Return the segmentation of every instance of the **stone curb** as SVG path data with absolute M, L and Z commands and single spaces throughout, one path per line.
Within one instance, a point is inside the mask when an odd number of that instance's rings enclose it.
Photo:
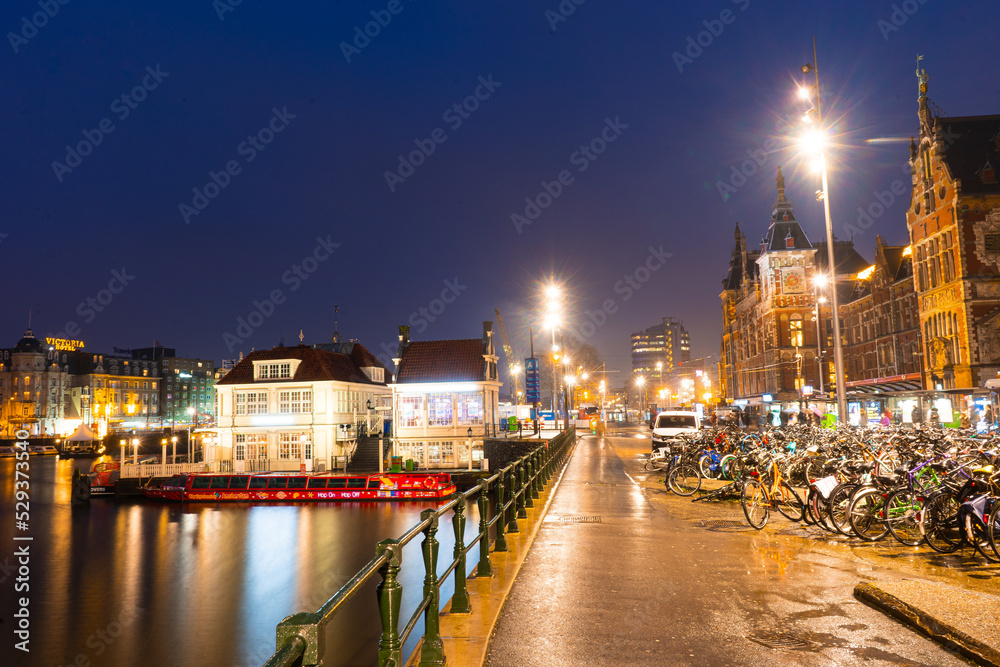
M 871 583 L 861 582 L 854 589 L 855 597 L 904 623 L 935 641 L 984 667 L 1000 667 L 1000 652 L 957 629 L 937 619 L 928 613 L 890 594 Z

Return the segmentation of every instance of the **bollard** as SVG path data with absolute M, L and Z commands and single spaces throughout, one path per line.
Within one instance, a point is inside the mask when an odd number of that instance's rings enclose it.
M 518 489 L 517 502 L 517 518 L 527 518 L 526 503 L 527 492 L 525 482 L 525 465 L 523 459 L 516 467 L 516 484 Z
M 389 558 L 379 571 L 382 576 L 382 581 L 377 588 L 378 605 L 383 631 L 379 642 L 378 657 L 378 667 L 395 667 L 402 664 L 402 645 L 399 634 L 399 619 L 402 588 L 397 579 L 401 566 L 401 550 L 398 540 L 386 539 L 376 545 L 376 554 L 381 555 L 388 552 Z
M 421 521 L 428 521 L 429 525 L 424 531 L 425 536 L 421 545 L 425 569 L 423 594 L 428 603 L 425 610 L 424 623 L 425 632 L 422 643 L 419 667 L 429 667 L 435 665 L 444 665 L 446 661 L 443 651 L 443 642 L 440 637 L 440 611 L 438 581 L 436 572 L 439 543 L 436 537 L 438 526 L 438 515 L 432 508 L 421 511 Z
M 456 561 L 455 572 L 455 587 L 451 607 L 451 613 L 471 613 L 471 607 L 466 586 L 466 560 L 464 540 L 464 532 L 466 524 L 466 499 L 460 496 L 456 504 L 453 517 L 453 526 L 455 534 L 455 545 L 453 554 Z
M 505 536 L 506 528 L 506 515 L 504 507 L 505 497 L 505 490 L 503 471 L 499 472 L 495 483 L 496 531 L 495 551 L 500 552 L 506 552 L 508 548 Z
M 480 536 L 479 540 L 480 553 L 480 557 L 476 572 L 476 577 L 492 577 L 492 572 L 491 563 L 489 559 L 489 531 L 488 508 L 487 484 L 485 480 L 480 482 L 479 486 L 480 490 L 477 503 L 480 518 L 479 523 L 479 530 Z
M 507 528 L 507 533 L 519 533 L 516 514 L 517 513 L 515 491 L 515 473 L 512 466 L 506 471 L 507 489 L 507 494 L 510 498 Z

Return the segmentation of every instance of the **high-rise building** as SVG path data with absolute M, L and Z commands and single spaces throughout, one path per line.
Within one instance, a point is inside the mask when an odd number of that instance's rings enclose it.
M 645 330 L 631 335 L 631 352 L 633 376 L 642 376 L 657 386 L 662 385 L 663 381 L 672 374 L 679 364 L 690 359 L 690 337 L 680 318 L 664 317 L 662 322 Z
M 132 349 L 132 358 L 139 360 L 151 360 L 156 362 L 162 380 L 160 384 L 160 399 L 162 422 L 166 424 L 190 423 L 200 425 L 211 423 L 215 415 L 215 365 L 213 360 L 177 357 L 175 349 L 157 345 L 153 347 Z

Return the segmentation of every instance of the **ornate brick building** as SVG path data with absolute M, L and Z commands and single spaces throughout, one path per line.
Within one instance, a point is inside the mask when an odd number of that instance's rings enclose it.
M 1000 162 L 1000 115 L 945 118 L 927 99 L 927 72 L 921 69 L 917 72 L 920 84 L 918 102 L 919 136 L 909 146 L 913 189 L 906 219 L 911 241 L 924 357 L 923 384 L 925 388 L 975 387 L 996 376 L 1000 368 L 1000 182 L 996 179 Z
M 920 334 L 916 295 L 914 291 L 911 248 L 907 246 L 889 246 L 877 235 L 874 265 L 859 274 L 849 301 L 841 307 L 845 344 L 845 371 L 848 390 L 854 392 L 920 389 L 921 357 Z

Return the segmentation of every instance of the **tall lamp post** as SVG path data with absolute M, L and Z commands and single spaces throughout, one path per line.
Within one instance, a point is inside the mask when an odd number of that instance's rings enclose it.
M 640 375 L 635 379 L 636 386 L 642 390 L 642 401 L 640 405 L 640 417 L 645 411 L 646 398 L 645 389 L 645 378 Z
M 823 346 L 823 331 L 821 317 L 821 309 L 826 300 L 825 296 L 819 296 L 819 288 L 825 288 L 829 282 L 825 274 L 818 274 L 813 278 L 814 291 L 817 351 L 818 378 L 818 391 L 821 395 L 824 391 Z
M 813 40 L 814 62 L 801 66 L 803 74 L 813 73 L 815 78 L 815 86 L 804 86 L 799 88 L 800 98 L 813 101 L 814 107 L 807 112 L 802 120 L 810 124 L 815 116 L 817 128 L 807 133 L 802 144 L 816 154 L 817 158 L 815 164 L 821 172 L 822 180 L 822 190 L 816 195 L 823 200 L 825 219 L 829 270 L 832 276 L 836 277 L 836 270 L 827 168 L 824 151 L 825 143 L 817 62 L 815 36 Z M 834 355 L 836 394 L 838 409 L 838 421 L 843 424 L 847 424 L 846 395 L 846 386 L 843 368 L 843 355 L 839 309 L 839 298 L 835 286 L 830 290 L 834 340 Z

